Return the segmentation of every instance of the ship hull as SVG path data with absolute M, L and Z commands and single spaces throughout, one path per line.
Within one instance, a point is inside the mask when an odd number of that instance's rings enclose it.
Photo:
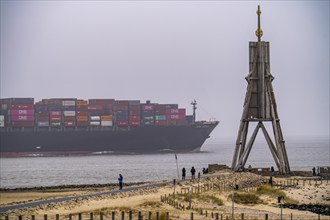
M 1 141 L 0 150 L 1 156 L 47 155 L 60 155 L 100 153 L 123 153 L 127 152 L 142 153 L 149 153 L 173 151 L 178 152 L 188 152 L 200 149 L 207 138 L 209 138 L 212 131 L 219 123 L 210 123 L 208 124 L 203 124 L 187 126 L 147 126 L 124 130 L 92 130 L 50 131 L 38 131 L 34 130 L 28 131 L 1 131 Z

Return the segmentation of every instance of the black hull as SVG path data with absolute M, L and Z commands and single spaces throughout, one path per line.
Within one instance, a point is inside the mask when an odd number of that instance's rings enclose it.
M 0 135 L 1 139 L 0 151 L 2 156 L 11 156 L 30 155 L 73 154 L 98 153 L 115 152 L 121 153 L 125 152 L 146 153 L 150 153 L 166 151 L 185 152 L 199 150 L 212 131 L 217 126 L 218 122 L 185 126 L 147 126 L 126 130 L 109 130 L 105 131 L 99 130 L 90 131 L 86 130 L 56 131 L 1 131 Z

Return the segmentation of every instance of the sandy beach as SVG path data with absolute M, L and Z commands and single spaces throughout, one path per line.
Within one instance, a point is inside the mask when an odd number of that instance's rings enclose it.
M 265 219 L 265 214 L 268 214 L 269 219 L 280 219 L 280 210 L 277 199 L 278 193 L 285 193 L 285 203 L 306 204 L 321 204 L 329 209 L 330 205 L 330 189 L 328 181 L 310 182 L 306 181 L 304 185 L 302 180 L 297 184 L 289 186 L 280 186 L 271 188 L 264 186 L 269 178 L 250 173 L 242 173 L 222 172 L 215 176 L 192 181 L 188 181 L 177 184 L 175 188 L 176 192 L 175 198 L 173 195 L 174 189 L 173 184 L 168 184 L 162 187 L 149 187 L 128 192 L 123 192 L 113 195 L 105 195 L 80 199 L 75 199 L 65 202 L 42 205 L 32 208 L 28 208 L 8 211 L 7 213 L 1 213 L 1 219 L 5 219 L 5 215 L 9 215 L 9 219 L 16 219 L 20 215 L 30 218 L 31 215 L 35 215 L 37 219 L 43 219 L 44 214 L 48 215 L 48 219 L 55 219 L 56 214 L 60 215 L 60 219 L 68 219 L 69 214 L 77 215 L 81 212 L 86 220 L 92 212 L 96 217 L 100 212 L 104 213 L 105 218 L 111 219 L 112 212 L 115 212 L 116 219 L 120 219 L 122 211 L 128 220 L 129 211 L 133 212 L 133 219 L 137 218 L 139 210 L 144 219 L 148 219 L 149 212 L 153 213 L 152 219 L 155 219 L 155 213 L 158 212 L 164 217 L 164 213 L 169 212 L 169 219 L 190 219 L 191 213 L 194 213 L 194 219 L 215 219 L 215 213 L 224 218 L 232 215 L 233 208 L 232 195 L 234 191 L 237 199 L 242 195 L 242 201 L 235 201 L 234 206 L 234 211 L 235 219 L 240 219 L 243 212 L 244 214 L 244 219 Z M 53 198 L 71 196 L 93 194 L 97 192 L 105 192 L 117 189 L 117 185 L 102 185 L 100 186 L 93 186 L 62 188 L 50 188 L 32 189 L 1 191 L 0 198 L 0 203 L 1 207 L 12 205 Z M 318 214 L 308 211 L 302 211 L 295 209 L 283 208 L 283 219 L 290 219 L 292 214 L 293 219 L 318 219 Z M 191 198 L 192 209 L 188 209 L 189 203 L 189 188 L 193 191 Z M 283 178 L 275 178 L 274 183 L 287 180 Z M 320 219 L 330 219 L 330 216 L 324 215 L 320 215 Z M 250 197 L 244 202 L 244 195 Z M 297 179 L 300 177 L 290 177 L 290 179 Z M 124 187 L 131 187 L 135 184 L 129 186 L 124 184 Z M 240 189 L 234 190 L 237 185 Z M 165 202 L 165 194 L 168 199 Z

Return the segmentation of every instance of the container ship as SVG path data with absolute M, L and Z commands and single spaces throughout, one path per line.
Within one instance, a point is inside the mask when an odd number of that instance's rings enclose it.
M 149 153 L 174 151 L 179 152 L 199 151 L 205 141 L 219 122 L 215 121 L 195 121 L 196 101 L 192 102 L 193 110 L 193 115 L 186 115 L 186 109 L 180 107 L 176 104 L 161 104 L 148 102 L 142 103 L 138 100 L 93 99 L 83 100 L 72 98 L 60 98 L 44 99 L 35 103 L 33 98 L 8 98 L 0 100 L 1 109 L 0 114 L 0 156 L 40 156 L 86 154 L 129 153 Z

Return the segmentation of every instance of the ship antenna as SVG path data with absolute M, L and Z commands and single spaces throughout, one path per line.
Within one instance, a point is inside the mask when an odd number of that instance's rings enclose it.
M 196 112 L 197 106 L 196 108 L 197 104 L 197 103 L 195 99 L 194 100 L 192 103 L 191 101 L 191 105 L 193 105 L 193 125 L 195 123 L 196 119 Z

